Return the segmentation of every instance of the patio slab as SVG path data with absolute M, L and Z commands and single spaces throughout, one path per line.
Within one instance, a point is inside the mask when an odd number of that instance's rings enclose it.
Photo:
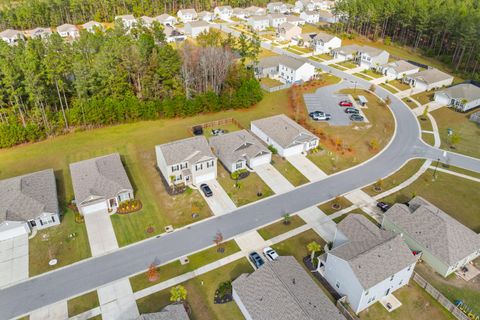
M 391 312 L 400 307 L 402 304 L 393 294 L 389 294 L 389 295 L 380 299 L 379 301 L 385 308 L 388 312 Z

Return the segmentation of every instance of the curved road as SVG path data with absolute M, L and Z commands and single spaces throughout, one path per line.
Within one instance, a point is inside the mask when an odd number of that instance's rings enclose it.
M 152 262 L 163 263 L 206 247 L 212 245 L 212 240 L 217 231 L 221 231 L 226 239 L 251 230 L 280 218 L 286 212 L 295 212 L 372 183 L 396 171 L 409 159 L 419 157 L 433 159 L 444 158 L 443 151 L 430 147 L 420 140 L 420 128 L 413 113 L 397 98 L 379 87 L 376 93 L 384 99 L 388 94 L 392 102 L 391 108 L 397 123 L 395 134 L 390 143 L 382 152 L 368 161 L 348 170 L 330 176 L 323 180 L 299 187 L 289 192 L 271 197 L 240 208 L 228 214 L 211 218 L 160 237 L 150 239 L 125 247 L 106 255 L 88 259 L 55 271 L 50 272 L 0 290 L 0 319 L 7 319 L 19 316 L 52 303 L 89 291 L 117 280 L 145 270 Z M 321 64 L 312 62 L 317 66 L 345 79 L 337 85 L 328 87 L 330 91 L 334 92 L 343 87 L 352 87 L 351 81 L 357 81 L 357 87 L 367 88 L 371 85 L 366 81 Z M 480 172 L 480 160 L 448 152 L 447 156 L 449 164 Z

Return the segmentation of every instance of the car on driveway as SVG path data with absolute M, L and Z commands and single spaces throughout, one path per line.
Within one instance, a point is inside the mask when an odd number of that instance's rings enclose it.
M 377 205 L 377 207 L 381 209 L 382 212 L 386 212 L 389 208 L 390 209 L 391 206 L 384 202 L 378 202 Z
M 202 184 L 201 183 L 200 188 L 206 197 L 210 197 L 213 196 L 213 193 L 209 186 L 206 184 Z
M 346 107 L 348 108 L 344 109 L 344 112 L 348 114 L 359 114 L 359 110 L 355 108 L 350 107 Z
M 364 117 L 358 114 L 353 114 L 350 116 L 350 120 L 358 122 L 364 121 Z
M 268 261 L 272 261 L 276 260 L 279 256 L 275 250 L 274 251 L 271 247 L 267 247 L 263 249 L 263 251 L 264 255 Z
M 347 100 L 344 100 L 340 101 L 339 105 L 343 107 L 352 107 L 353 105 L 353 103 Z
M 254 251 L 249 254 L 249 258 L 252 263 L 254 264 L 257 269 L 261 267 L 265 262 L 264 261 L 258 253 Z

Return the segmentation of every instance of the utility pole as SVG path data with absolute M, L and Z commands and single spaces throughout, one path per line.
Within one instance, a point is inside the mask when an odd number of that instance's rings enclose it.
M 436 176 L 437 170 L 440 160 L 440 158 L 437 158 L 437 162 L 434 170 L 433 177 L 432 181 L 435 181 L 436 180 Z

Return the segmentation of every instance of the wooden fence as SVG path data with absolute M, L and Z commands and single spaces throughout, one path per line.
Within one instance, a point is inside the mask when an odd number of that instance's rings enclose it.
M 289 88 L 294 84 L 292 83 L 288 83 L 286 84 L 285 84 L 273 87 L 270 87 L 263 84 L 261 84 L 261 88 L 266 91 L 272 93 L 270 92 L 275 92 L 281 90 Z
M 350 310 L 346 305 L 346 296 L 343 296 L 343 297 L 337 300 L 336 305 L 337 307 L 347 320 L 359 320 L 359 318 L 352 312 Z

